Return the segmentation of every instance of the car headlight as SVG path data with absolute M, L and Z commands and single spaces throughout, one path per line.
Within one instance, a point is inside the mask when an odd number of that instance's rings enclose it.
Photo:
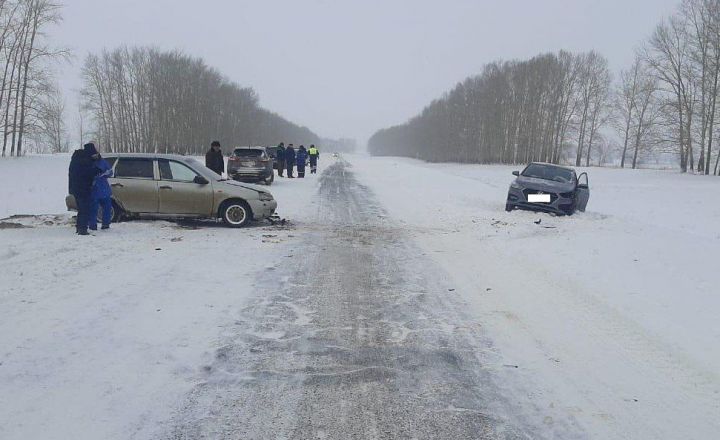
M 269 193 L 265 192 L 259 192 L 259 200 L 262 201 L 270 201 L 274 200 L 273 196 Z
M 515 182 L 512 182 L 510 186 L 510 187 L 514 189 L 521 190 L 522 188 L 522 186 Z

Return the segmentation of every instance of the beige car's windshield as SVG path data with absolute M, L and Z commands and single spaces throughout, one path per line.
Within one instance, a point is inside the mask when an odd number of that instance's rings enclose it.
M 220 175 L 215 172 L 207 167 L 197 160 L 193 158 L 189 158 L 185 161 L 190 165 L 196 170 L 200 172 L 207 177 L 211 177 L 216 180 L 219 181 L 227 180 Z

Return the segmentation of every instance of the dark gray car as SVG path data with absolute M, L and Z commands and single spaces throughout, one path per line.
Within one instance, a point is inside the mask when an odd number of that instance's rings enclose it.
M 518 176 L 510 185 L 506 203 L 506 211 L 511 211 L 516 208 L 553 213 L 563 215 L 572 215 L 577 210 L 584 212 L 589 200 L 589 184 L 587 174 L 582 172 L 578 177 L 574 169 L 551 164 L 534 162 L 528 165 L 522 172 L 514 171 L 513 175 Z

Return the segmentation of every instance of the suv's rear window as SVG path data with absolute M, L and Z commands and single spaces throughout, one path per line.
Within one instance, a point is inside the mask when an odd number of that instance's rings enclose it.
M 258 158 L 263 156 L 263 150 L 255 149 L 238 149 L 233 152 L 234 156 L 238 157 L 249 158 Z
M 115 168 L 115 178 L 145 178 L 152 179 L 154 178 L 153 165 L 153 159 L 129 158 L 120 158 Z

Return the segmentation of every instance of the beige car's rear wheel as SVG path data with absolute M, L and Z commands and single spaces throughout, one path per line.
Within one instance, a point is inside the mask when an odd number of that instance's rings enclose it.
M 222 218 L 226 225 L 233 227 L 242 227 L 248 224 L 251 220 L 252 216 L 250 208 L 245 202 L 239 201 L 230 201 L 224 208 L 222 214 Z

